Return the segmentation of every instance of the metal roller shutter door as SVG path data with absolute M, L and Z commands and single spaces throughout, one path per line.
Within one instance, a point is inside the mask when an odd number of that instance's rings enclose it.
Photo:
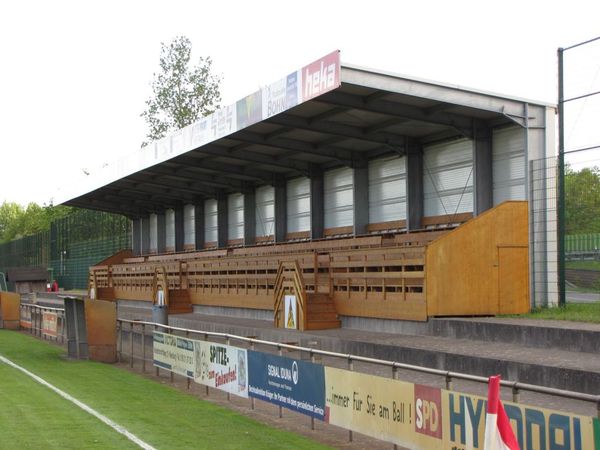
M 255 195 L 256 207 L 256 236 L 258 237 L 274 235 L 274 196 L 275 189 L 271 186 L 263 186 L 256 189 Z
M 301 177 L 287 181 L 287 232 L 290 233 L 304 231 L 310 231 L 311 223 L 310 178 Z
M 471 140 L 465 139 L 448 143 L 432 145 L 424 148 L 424 171 L 423 175 L 424 185 L 424 216 L 431 216 L 448 215 L 473 211 L 473 144 Z
M 149 220 L 149 249 L 150 253 L 157 253 L 158 249 L 158 240 L 157 236 L 158 230 L 158 222 L 156 214 L 151 214 Z
M 228 240 L 244 239 L 244 196 L 240 193 L 236 193 L 228 196 Z
M 168 209 L 165 214 L 166 230 L 166 251 L 175 251 L 175 213 L 173 209 Z
M 216 199 L 207 199 L 204 204 L 204 218 L 205 228 L 204 232 L 205 236 L 205 244 L 216 244 L 218 240 L 218 204 Z
M 507 200 L 526 200 L 525 176 L 526 172 L 525 131 L 522 127 L 512 127 L 499 130 L 494 130 L 493 134 L 492 143 L 493 193 L 494 205 L 497 205 Z
M 190 204 L 184 205 L 184 248 L 195 248 L 195 206 Z
M 369 162 L 369 223 L 375 223 L 388 222 L 406 219 L 406 157 L 390 156 L 389 157 L 376 159 Z
M 354 222 L 353 197 L 353 172 L 352 168 L 344 167 L 337 169 L 328 171 L 324 173 L 324 224 L 325 228 L 331 228 L 353 226 Z

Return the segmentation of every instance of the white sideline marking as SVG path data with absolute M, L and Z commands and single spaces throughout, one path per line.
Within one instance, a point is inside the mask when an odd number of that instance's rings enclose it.
M 24 368 L 16 364 L 10 360 L 0 355 L 0 361 L 14 368 L 19 370 L 29 376 L 42 385 L 52 390 L 65 399 L 73 403 L 85 411 L 98 419 L 119 433 L 125 435 L 130 440 L 145 450 L 156 450 L 155 448 L 143 441 L 123 427 L 114 422 L 107 417 L 101 414 L 85 404 L 36 375 Z

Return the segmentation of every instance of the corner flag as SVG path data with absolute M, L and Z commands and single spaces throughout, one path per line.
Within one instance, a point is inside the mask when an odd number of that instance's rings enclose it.
M 510 424 L 510 422 L 500 399 L 500 375 L 489 377 L 488 397 L 484 446 L 484 450 L 520 450 L 519 445 Z

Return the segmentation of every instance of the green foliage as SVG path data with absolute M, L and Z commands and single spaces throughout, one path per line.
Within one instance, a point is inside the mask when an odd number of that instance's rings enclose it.
M 64 206 L 55 206 L 51 205 L 40 206 L 35 203 L 31 203 L 25 208 L 16 203 L 4 202 L 0 207 L 0 243 L 6 242 L 43 231 L 48 230 L 52 221 L 70 213 L 71 208 Z
M 188 37 L 181 36 L 174 38 L 169 44 L 161 43 L 160 71 L 154 74 L 154 80 L 152 84 L 153 97 L 146 101 L 147 108 L 141 115 L 150 127 L 146 137 L 148 140 L 141 145 L 145 146 L 150 142 L 164 137 L 167 133 L 175 131 L 193 123 L 214 111 L 220 101 L 220 94 L 219 90 L 220 78 L 211 73 L 212 61 L 210 57 L 199 57 L 197 65 L 190 67 L 192 45 Z
M 235 412 L 185 394 L 171 387 L 109 365 L 88 361 L 70 361 L 65 358 L 64 349 L 37 340 L 29 336 L 12 331 L 0 330 L 0 353 L 100 412 L 156 448 L 209 449 L 221 448 L 242 449 L 300 449 L 327 448 L 310 440 L 292 433 L 270 428 Z M 97 420 L 50 392 L 40 407 L 34 406 L 46 388 L 37 388 L 21 374 L 14 375 L 14 371 L 0 363 L 0 426 L 2 433 L 0 448 L 7 444 L 11 448 L 131 448 L 130 444 Z
M 600 170 L 598 167 L 586 168 L 576 171 L 567 166 L 565 172 L 565 212 L 566 234 L 600 233 Z

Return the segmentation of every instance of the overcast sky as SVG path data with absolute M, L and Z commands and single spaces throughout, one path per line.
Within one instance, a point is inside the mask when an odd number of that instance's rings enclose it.
M 59 185 L 81 173 L 138 150 L 147 130 L 140 115 L 150 94 L 150 83 L 158 65 L 161 43 L 183 34 L 192 40 L 194 56 L 212 56 L 215 73 L 222 75 L 222 104 L 228 104 L 334 50 L 339 48 L 343 62 L 500 93 L 553 103 L 557 102 L 556 49 L 600 35 L 600 4 L 596 1 L 460 1 L 356 1 L 352 0 L 308 2 L 265 1 L 63 1 L 4 1 L 0 3 L 0 157 L 0 201 L 49 203 Z M 584 90 L 600 70 L 600 58 L 586 58 L 591 76 L 585 79 Z M 580 114 L 576 127 L 585 125 L 587 119 Z

